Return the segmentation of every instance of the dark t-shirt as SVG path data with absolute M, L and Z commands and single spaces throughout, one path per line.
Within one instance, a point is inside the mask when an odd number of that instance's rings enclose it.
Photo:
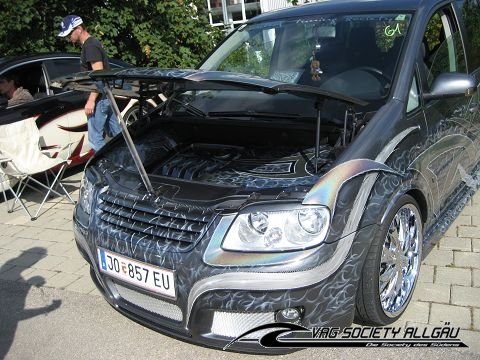
M 108 58 L 104 49 L 100 41 L 90 36 L 85 42 L 82 47 L 81 54 L 81 70 L 84 71 L 92 70 L 91 64 L 98 61 L 103 61 L 103 68 L 107 70 L 109 69 L 109 65 Z

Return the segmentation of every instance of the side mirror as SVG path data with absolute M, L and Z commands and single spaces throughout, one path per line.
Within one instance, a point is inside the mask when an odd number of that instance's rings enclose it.
M 471 96 L 477 91 L 477 85 L 474 77 L 468 74 L 451 72 L 453 73 L 441 73 L 433 82 L 430 92 L 423 95 L 424 100 L 431 100 L 435 99 L 467 96 Z

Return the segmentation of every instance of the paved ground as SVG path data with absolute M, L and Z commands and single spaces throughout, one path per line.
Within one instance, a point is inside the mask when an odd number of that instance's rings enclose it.
M 420 279 L 414 294 L 414 298 L 406 312 L 395 326 L 418 326 L 425 329 L 450 323 L 450 326 L 461 328 L 459 338 L 470 347 L 464 351 L 465 355 L 480 355 L 480 192 L 479 190 L 436 247 L 423 262 Z M 53 200 L 46 205 L 46 211 L 42 213 L 36 221 L 31 221 L 20 207 L 15 212 L 8 214 L 4 203 L 0 202 L 0 279 L 8 281 L 18 282 L 91 296 L 100 296 L 90 278 L 88 265 L 80 256 L 74 243 L 71 222 L 73 205 Z M 65 180 L 67 187 L 73 194 L 75 200 L 78 196 L 78 189 L 82 173 L 78 171 L 69 174 Z M 34 201 L 28 204 L 34 207 Z

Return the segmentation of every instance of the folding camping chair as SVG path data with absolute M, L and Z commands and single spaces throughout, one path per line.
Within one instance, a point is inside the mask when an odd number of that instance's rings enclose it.
M 17 186 L 10 186 L 6 189 L 2 186 L 3 196 L 6 202 L 6 190 L 11 192 L 14 197 L 11 207 L 7 204 L 8 213 L 13 211 L 17 202 L 25 210 L 32 220 L 36 220 L 42 208 L 48 197 L 52 194 L 63 197 L 72 203 L 75 203 L 61 181 L 62 177 L 69 161 L 61 158 L 51 158 L 41 151 L 39 146 L 40 134 L 35 122 L 35 118 L 28 119 L 4 125 L 0 125 L 0 165 L 3 173 L 2 177 L 8 176 L 18 181 Z M 27 186 L 28 187 L 45 194 L 42 201 L 33 217 L 22 199 L 22 195 Z M 45 174 L 45 184 L 36 178 L 41 173 Z M 64 195 L 56 191 L 58 187 L 60 188 Z M 53 180 L 49 180 L 48 175 L 53 175 Z

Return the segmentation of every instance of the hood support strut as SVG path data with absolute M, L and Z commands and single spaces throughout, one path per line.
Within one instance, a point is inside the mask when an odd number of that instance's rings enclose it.
M 321 111 L 319 106 L 317 109 L 317 114 L 316 131 L 316 135 L 315 154 L 315 164 L 314 162 L 315 168 L 315 173 L 318 174 L 318 160 L 319 156 L 320 138 L 321 118 Z
M 113 110 L 119 122 L 123 136 L 130 152 L 147 191 L 149 195 L 153 196 L 155 192 L 138 153 L 136 149 L 127 127 L 116 102 L 113 94 L 108 84 L 108 81 L 104 81 L 104 91 L 111 104 Z
M 316 112 L 317 110 L 316 132 L 315 153 L 314 165 L 315 169 L 315 173 L 318 174 L 318 162 L 319 154 L 321 129 L 321 110 L 323 103 L 323 99 L 319 98 L 318 98 L 315 104 Z

